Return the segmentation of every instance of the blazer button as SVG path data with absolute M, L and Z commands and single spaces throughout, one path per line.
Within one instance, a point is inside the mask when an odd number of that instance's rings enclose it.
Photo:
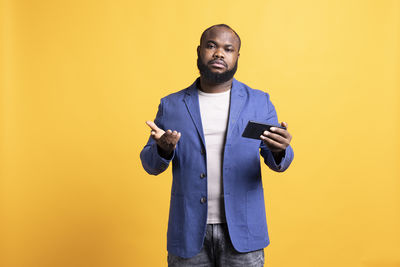
M 205 178 L 206 176 L 206 174 L 205 173 L 201 173 L 200 176 L 200 178 Z
M 200 200 L 200 201 L 203 205 L 206 201 L 206 197 L 202 197 Z
M 204 155 L 205 153 L 205 151 L 203 147 L 201 150 L 201 155 Z

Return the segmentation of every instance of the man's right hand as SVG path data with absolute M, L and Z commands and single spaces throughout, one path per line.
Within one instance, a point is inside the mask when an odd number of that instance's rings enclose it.
M 177 143 L 179 140 L 181 136 L 181 132 L 173 131 L 169 130 L 165 131 L 161 129 L 152 121 L 146 121 L 146 123 L 151 129 L 151 135 L 152 137 L 156 142 L 158 146 L 162 151 L 162 156 L 167 157 L 172 153 L 175 148 Z

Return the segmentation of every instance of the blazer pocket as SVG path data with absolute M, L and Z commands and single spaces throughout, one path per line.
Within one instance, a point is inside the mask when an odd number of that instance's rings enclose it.
M 249 232 L 251 236 L 261 238 L 266 238 L 268 234 L 267 233 L 266 215 L 265 210 L 264 196 L 262 187 L 257 189 L 248 191 L 247 194 L 246 204 L 247 212 L 247 223 Z

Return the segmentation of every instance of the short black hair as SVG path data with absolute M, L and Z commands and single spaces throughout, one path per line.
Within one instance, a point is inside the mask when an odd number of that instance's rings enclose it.
M 231 27 L 226 24 L 218 24 L 211 26 L 205 30 L 204 31 L 201 36 L 200 40 L 200 44 L 201 44 L 203 40 L 206 33 L 210 30 L 216 27 L 224 27 L 231 30 L 236 36 L 238 39 L 239 43 L 239 47 L 238 51 L 240 51 L 241 44 L 241 40 L 239 36 L 236 32 L 236 31 L 231 28 Z

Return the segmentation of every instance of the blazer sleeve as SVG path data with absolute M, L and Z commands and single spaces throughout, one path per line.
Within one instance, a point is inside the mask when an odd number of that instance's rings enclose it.
M 150 136 L 147 143 L 142 150 L 140 154 L 140 158 L 142 163 L 142 165 L 146 172 L 153 175 L 157 175 L 163 172 L 168 168 L 169 164 L 175 155 L 175 151 L 173 151 L 173 156 L 169 159 L 165 159 L 159 155 L 157 145 L 154 139 Z M 159 128 L 164 129 L 165 122 L 164 121 L 164 110 L 163 99 L 161 99 L 156 117 L 154 121 Z
M 277 172 L 282 172 L 286 170 L 290 165 L 293 159 L 294 155 L 292 147 L 290 145 L 286 148 L 285 152 L 285 156 L 282 158 L 280 163 L 278 164 L 276 163 L 272 153 L 265 144 L 261 140 L 260 145 L 260 153 L 261 155 L 264 159 L 265 164 L 271 169 Z M 270 100 L 268 94 L 266 94 L 267 100 L 267 119 L 268 123 L 279 125 L 280 125 L 279 121 L 278 120 L 276 111 L 274 106 Z

